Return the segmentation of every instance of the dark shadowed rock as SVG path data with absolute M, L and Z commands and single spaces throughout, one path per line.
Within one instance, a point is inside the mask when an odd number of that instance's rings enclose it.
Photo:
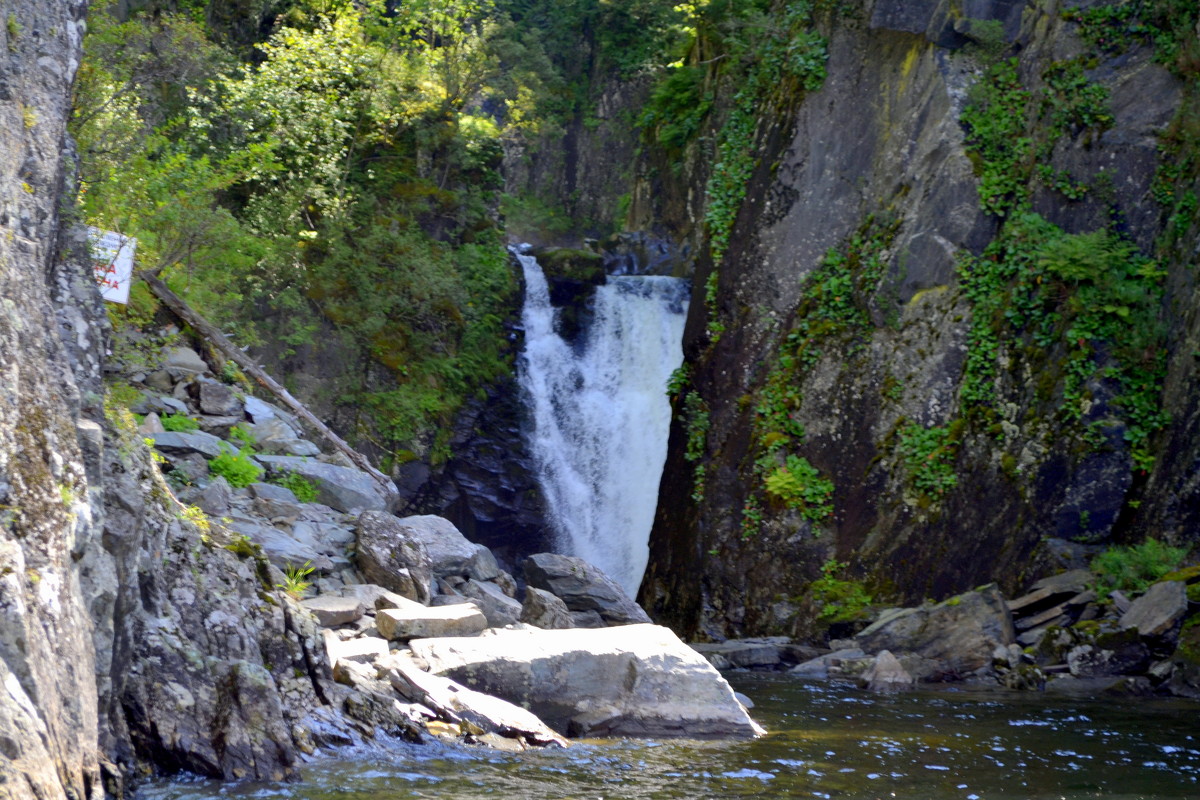
M 237 416 L 241 415 L 244 410 L 243 402 L 230 385 L 221 382 L 209 380 L 202 380 L 196 386 L 195 392 L 197 404 L 203 414 L 220 417 Z
M 514 599 L 505 594 L 501 588 L 494 583 L 477 581 L 469 578 L 458 590 L 478 605 L 487 619 L 489 627 L 501 627 L 519 622 L 522 612 L 522 605 Z
M 893 652 L 913 652 L 923 657 L 945 663 L 950 670 L 965 675 L 990 665 L 996 646 L 1006 646 L 1014 641 L 1014 628 L 1005 602 L 996 586 L 991 585 L 974 592 L 969 592 L 939 604 L 907 609 L 881 619 L 857 635 L 854 640 L 856 645 L 871 654 L 887 649 Z
M 413 529 L 394 516 L 380 511 L 364 511 L 358 518 L 356 525 L 356 549 L 358 565 L 366 580 L 423 604 L 428 604 L 432 595 L 432 563 L 423 540 L 414 534 Z
M 562 600 L 550 592 L 530 586 L 526 590 L 525 600 L 522 606 L 520 621 L 543 629 L 562 629 L 575 627 L 570 611 Z
M 525 561 L 524 570 L 528 585 L 548 591 L 562 599 L 571 612 L 596 612 L 607 624 L 614 625 L 649 623 L 650 619 L 643 609 L 627 596 L 618 584 L 596 567 L 577 557 L 548 553 L 534 555 Z

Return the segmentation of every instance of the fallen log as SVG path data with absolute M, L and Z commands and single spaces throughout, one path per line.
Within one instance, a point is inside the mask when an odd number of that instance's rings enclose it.
M 242 370 L 274 395 L 283 404 L 315 430 L 339 451 L 344 454 L 361 470 L 372 476 L 382 487 L 391 504 L 395 504 L 399 496 L 398 491 L 393 481 L 374 467 L 366 457 L 357 451 L 330 429 L 297 400 L 280 384 L 272 378 L 248 356 L 213 325 L 176 294 L 152 271 L 138 273 L 158 299 L 227 358 L 237 364 Z

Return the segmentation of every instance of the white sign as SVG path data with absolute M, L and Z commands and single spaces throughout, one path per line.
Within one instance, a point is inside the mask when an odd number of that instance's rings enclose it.
M 134 257 L 137 242 L 135 238 L 89 226 L 88 232 L 91 255 L 95 277 L 98 283 L 103 299 L 120 304 L 127 304 L 132 280 Z

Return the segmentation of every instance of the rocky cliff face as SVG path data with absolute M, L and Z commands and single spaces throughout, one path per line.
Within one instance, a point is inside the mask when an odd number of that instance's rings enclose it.
M 165 489 L 142 443 L 116 412 L 105 413 L 100 376 L 108 327 L 77 230 L 70 225 L 73 159 L 65 130 L 83 26 L 84 3 L 19 0 L 6 5 L 5 25 L 0 27 L 0 171 L 0 453 L 0 762 L 0 777 L 7 797 L 94 797 L 121 792 L 126 777 L 156 766 L 230 777 L 286 778 L 294 774 L 297 741 L 308 741 L 299 719 L 322 704 L 323 649 L 315 646 L 313 632 L 261 587 L 252 565 L 207 540 Z
M 642 595 L 643 604 L 685 634 L 717 637 L 775 632 L 808 634 L 820 613 L 809 588 L 831 558 L 847 564 L 842 575 L 866 581 L 878 596 L 913 602 L 997 580 L 1010 591 L 1096 544 L 1131 539 L 1143 531 L 1194 544 L 1195 424 L 1194 308 L 1195 211 L 1176 213 L 1170 246 L 1162 238 L 1174 205 L 1163 205 L 1164 140 L 1189 89 L 1180 71 L 1155 62 L 1155 49 L 1134 35 L 1118 49 L 1101 44 L 1058 2 L 902 3 L 878 0 L 828 23 L 828 78 L 787 109 L 762 112 L 756 129 L 758 163 L 721 262 L 700 265 L 716 290 L 694 300 L 685 343 L 692 380 L 676 399 L 677 416 Z M 1082 327 L 1088 290 L 1108 278 L 1066 278 L 1049 240 L 1078 244 L 1081 233 L 1121 250 L 1132 264 L 1154 255 L 1168 277 L 1149 279 L 1138 303 L 1168 333 L 1143 339 L 1137 368 L 1119 354 L 1121 344 Z M 658 209 L 678 230 L 692 229 L 705 210 L 694 199 L 705 178 L 701 163 L 686 186 L 666 187 Z M 1172 192 L 1194 191 L 1194 176 L 1183 167 Z M 985 126 L 1013 123 L 990 142 Z M 1111 313 L 1137 316 L 1122 300 Z

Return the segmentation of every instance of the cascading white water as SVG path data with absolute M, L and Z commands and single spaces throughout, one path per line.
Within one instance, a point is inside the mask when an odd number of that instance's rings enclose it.
M 634 597 L 648 561 L 648 539 L 655 512 L 659 483 L 666 454 L 671 409 L 665 391 L 670 373 L 682 363 L 681 343 L 688 298 L 687 281 L 661 276 L 612 277 L 595 291 L 594 316 L 584 333 L 582 345 L 573 348 L 554 331 L 555 309 L 551 304 L 546 280 L 534 256 L 519 255 L 527 287 L 524 309 L 525 344 L 518 376 L 532 406 L 533 422 L 530 445 L 561 553 L 579 556 L 602 569 Z

